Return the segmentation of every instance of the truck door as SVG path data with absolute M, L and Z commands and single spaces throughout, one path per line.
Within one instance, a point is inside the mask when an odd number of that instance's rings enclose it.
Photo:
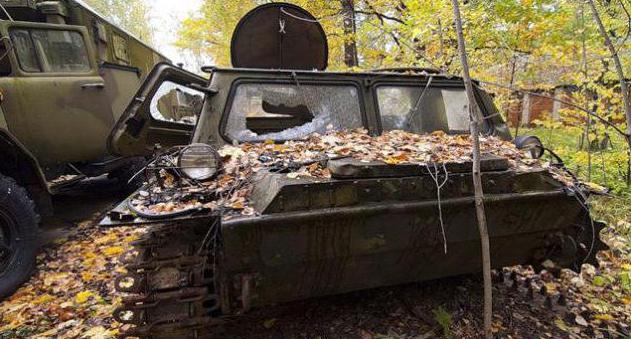
M 111 107 L 104 92 L 104 80 L 99 75 L 93 49 L 87 30 L 79 26 L 36 23 L 16 22 L 8 25 L 4 34 L 10 38 L 12 49 L 10 56 L 17 66 L 12 77 L 3 78 L 0 87 L 5 97 L 2 103 L 9 129 L 36 157 L 44 165 L 51 165 L 100 159 L 106 155 L 106 145 L 105 141 L 114 122 Z
M 159 63 L 151 71 L 125 111 L 114 127 L 108 139 L 108 149 L 113 154 L 124 156 L 150 155 L 157 145 L 164 147 L 189 144 L 191 138 L 206 95 L 212 92 L 206 88 L 208 80 L 167 63 Z

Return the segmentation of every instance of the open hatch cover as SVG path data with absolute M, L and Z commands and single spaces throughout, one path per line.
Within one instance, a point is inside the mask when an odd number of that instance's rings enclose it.
M 231 60 L 234 67 L 243 68 L 282 69 L 311 70 L 325 70 L 328 62 L 328 44 L 324 30 L 315 17 L 305 10 L 295 5 L 284 3 L 272 3 L 259 6 L 247 13 L 238 23 L 233 34 L 231 44 Z

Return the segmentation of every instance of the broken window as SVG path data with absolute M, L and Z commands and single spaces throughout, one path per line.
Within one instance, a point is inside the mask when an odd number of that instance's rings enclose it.
M 439 130 L 452 133 L 465 132 L 469 130 L 469 112 L 467 95 L 464 89 L 456 88 L 441 88 L 420 86 L 379 86 L 377 90 L 378 104 L 383 130 L 404 130 L 419 133 L 429 133 Z
M 322 85 L 268 84 L 240 84 L 236 89 L 225 127 L 225 135 L 234 140 L 242 142 L 272 140 L 291 140 L 302 139 L 314 132 L 323 133 L 329 130 L 337 130 L 361 128 L 363 123 L 360 101 L 357 87 L 346 85 Z
M 203 104 L 204 96 L 202 93 L 187 87 L 168 81 L 164 81 L 160 86 L 152 98 L 150 105 L 150 110 L 151 114 L 154 119 L 191 125 L 195 125 Z

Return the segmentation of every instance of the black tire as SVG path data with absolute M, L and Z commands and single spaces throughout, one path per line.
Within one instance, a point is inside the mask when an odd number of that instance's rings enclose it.
M 36 212 L 34 203 L 29 197 L 25 189 L 18 185 L 13 179 L 0 175 L 0 253 L 0 296 L 1 300 L 11 295 L 30 277 L 35 268 L 36 258 L 39 248 L 39 217 Z

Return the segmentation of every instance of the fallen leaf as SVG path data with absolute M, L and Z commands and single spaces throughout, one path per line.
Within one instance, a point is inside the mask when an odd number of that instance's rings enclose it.
M 575 320 L 575 321 L 577 324 L 585 327 L 588 326 L 588 322 L 580 315 L 576 315 Z
M 112 256 L 116 256 L 122 254 L 124 250 L 121 246 L 113 246 L 115 247 L 110 247 L 106 248 L 103 252 L 107 255 Z
M 33 303 L 33 304 L 37 305 L 49 303 L 51 301 L 56 299 L 52 296 L 48 294 L 45 294 L 38 297 L 32 301 Z
M 77 303 L 82 304 L 86 302 L 92 297 L 94 296 L 93 292 L 89 291 L 83 291 L 81 292 L 80 292 L 76 295 L 75 300 Z
M 611 321 L 615 318 L 609 314 L 596 314 L 594 318 L 599 320 L 606 321 Z

